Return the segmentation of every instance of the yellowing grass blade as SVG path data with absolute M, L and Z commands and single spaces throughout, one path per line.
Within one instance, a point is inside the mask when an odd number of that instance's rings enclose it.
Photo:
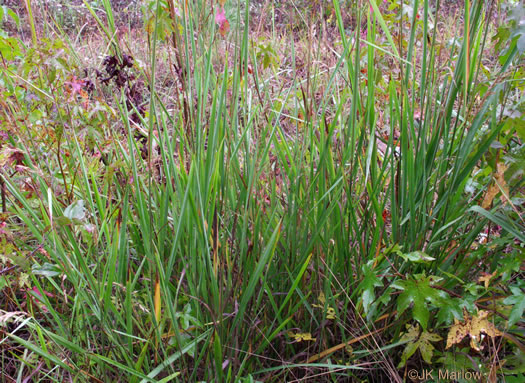
M 154 303 L 155 318 L 158 324 L 160 322 L 161 310 L 161 301 L 160 286 L 160 282 L 158 276 L 157 276 L 155 284 L 155 288 Z

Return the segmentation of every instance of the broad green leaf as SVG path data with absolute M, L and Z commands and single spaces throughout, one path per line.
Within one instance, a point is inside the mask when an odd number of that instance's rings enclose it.
M 461 302 L 456 298 L 452 298 L 448 297 L 447 299 L 443 299 L 442 303 L 439 308 L 439 311 L 437 317 L 437 324 L 446 323 L 451 323 L 454 319 L 454 318 L 458 319 L 462 319 Z
M 431 286 L 432 280 L 432 276 L 427 277 L 423 275 L 419 275 L 417 279 L 410 278 L 404 281 L 396 281 L 392 286 L 403 291 L 398 298 L 397 305 L 398 316 L 402 314 L 412 303 L 413 305 L 413 318 L 419 322 L 424 330 L 426 330 L 430 314 L 427 304 L 427 300 L 435 305 L 440 306 L 443 300 L 438 290 Z
M 67 207 L 64 211 L 64 217 L 68 218 L 69 219 L 75 223 L 78 223 L 85 219 L 86 215 L 86 211 L 84 205 L 84 200 L 80 200 L 73 203 Z
M 53 277 L 62 274 L 61 270 L 57 265 L 48 263 L 47 262 L 40 266 L 34 264 L 32 268 L 32 272 L 36 275 L 40 275 L 48 277 Z
M 362 266 L 362 269 L 364 277 L 360 284 L 358 288 L 362 291 L 362 297 L 363 307 L 366 314 L 370 306 L 373 302 L 375 298 L 375 287 L 379 287 L 383 286 L 381 280 L 377 277 L 375 273 L 371 267 L 372 263 L 370 262 L 367 264 Z
M 0 35 L 0 54 L 7 60 L 11 60 L 17 56 L 21 56 L 21 51 L 19 42 L 17 39 L 5 36 Z
M 513 294 L 514 295 L 510 296 L 503 300 L 503 303 L 509 305 L 514 305 L 509 316 L 508 325 L 510 327 L 523 318 L 523 313 L 525 309 L 525 293 L 518 287 L 514 286 L 510 288 Z
M 415 326 L 408 324 L 406 325 L 407 331 L 403 333 L 400 339 L 400 342 L 414 342 L 419 336 L 420 332 L 419 325 L 416 324 Z
M 11 9 L 4 5 L 0 7 L 0 23 L 4 21 L 9 17 L 6 16 L 9 16 L 16 24 L 18 28 L 20 25 L 20 21 L 18 15 Z M 4 32 L 0 27 L 0 34 Z
M 417 342 L 410 342 L 405 348 L 402 354 L 401 360 L 398 366 L 398 368 L 400 368 L 404 367 L 409 358 L 417 351 L 418 347 L 418 346 Z
M 419 251 L 416 251 L 405 254 L 403 253 L 399 253 L 399 255 L 404 259 L 408 261 L 418 263 L 422 263 L 432 261 L 436 259 L 432 257 L 423 252 Z

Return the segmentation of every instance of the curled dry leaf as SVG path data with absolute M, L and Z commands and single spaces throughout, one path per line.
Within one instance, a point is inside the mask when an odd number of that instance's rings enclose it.
M 296 342 L 307 341 L 314 341 L 317 339 L 312 337 L 311 333 L 297 333 L 289 332 L 288 335 L 289 336 L 295 339 Z
M 504 164 L 498 162 L 496 171 L 494 175 L 494 181 L 488 188 L 483 200 L 481 207 L 485 209 L 490 208 L 495 197 L 501 192 L 503 193 L 502 199 L 502 203 L 505 204 L 509 195 L 509 189 L 504 178 L 504 174 L 507 168 Z
M 484 283 L 485 288 L 488 288 L 490 283 L 490 280 L 495 277 L 497 272 L 495 271 L 491 274 L 483 272 L 482 271 L 481 276 L 478 277 L 478 283 Z

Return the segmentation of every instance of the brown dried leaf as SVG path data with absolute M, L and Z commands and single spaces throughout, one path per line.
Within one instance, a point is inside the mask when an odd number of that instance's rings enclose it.
M 465 312 L 465 321 L 461 323 L 455 319 L 455 324 L 450 329 L 447 338 L 447 342 L 446 349 L 450 348 L 452 345 L 460 343 L 466 335 L 470 335 L 470 344 L 471 348 L 479 352 L 482 348 L 481 343 L 482 334 L 488 335 L 490 337 L 502 336 L 502 334 L 488 319 L 488 311 L 479 311 L 477 315 L 470 318 Z
M 452 345 L 460 343 L 466 335 L 468 335 L 469 331 L 469 327 L 470 326 L 465 323 L 461 323 L 456 319 L 454 319 L 455 323 L 450 329 L 447 338 L 447 342 L 446 349 L 450 348 Z
M 504 205 L 508 201 L 509 195 L 509 188 L 504 178 L 504 174 L 507 169 L 507 165 L 506 167 L 503 163 L 498 163 L 497 166 L 497 172 L 495 176 L 496 185 L 503 195 L 502 202 Z
M 493 200 L 496 196 L 498 194 L 499 190 L 498 186 L 495 184 L 491 184 L 488 188 L 483 200 L 481 207 L 484 209 L 489 209 L 491 205 Z
M 485 288 L 488 288 L 490 283 L 490 280 L 495 276 L 497 272 L 495 271 L 491 274 L 483 272 L 482 272 L 480 277 L 478 277 L 478 283 L 482 283 L 483 282 L 485 286 Z
M 509 188 L 504 178 L 504 174 L 507 168 L 503 163 L 498 163 L 496 171 L 494 175 L 494 181 L 488 188 L 481 205 L 482 208 L 489 209 L 494 199 L 501 191 L 503 195 L 502 202 L 504 204 L 508 201 L 509 193 Z

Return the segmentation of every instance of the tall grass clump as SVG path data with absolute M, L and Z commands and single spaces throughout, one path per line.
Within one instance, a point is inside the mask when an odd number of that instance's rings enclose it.
M 338 32 L 334 64 L 325 70 L 316 65 L 325 53 L 310 32 L 305 34 L 310 48 L 304 59 L 292 39 L 288 46 L 287 83 L 276 92 L 277 62 L 259 60 L 251 34 L 250 3 L 154 0 L 146 10 L 147 61 L 125 69 L 129 48 L 119 40 L 110 0 L 100 1 L 105 19 L 86 2 L 117 65 L 143 81 L 143 105 L 137 102 L 130 82 L 106 91 L 105 98 L 82 94 L 87 82 L 71 76 L 81 65 L 58 56 L 59 49 L 75 49 L 68 37 L 46 47 L 19 43 L 16 55 L 3 61 L 1 82 L 12 96 L 1 104 L 6 123 L 12 124 L 2 154 L 5 218 L 20 234 L 9 242 L 11 257 L 26 279 L 26 296 L 11 290 L 8 307 L 17 307 L 0 342 L 13 345 L 13 352 L 2 347 L 3 359 L 21 377 L 31 374 L 41 380 L 160 382 L 215 381 L 380 381 L 405 379 L 401 357 L 407 325 L 419 326 L 424 333 L 438 333 L 481 306 L 476 299 L 459 299 L 472 276 L 488 270 L 477 245 L 482 231 L 495 224 L 508 242 L 523 243 L 523 223 L 515 209 L 501 209 L 496 199 L 483 205 L 497 168 L 492 153 L 508 130 L 508 120 L 500 110 L 512 90 L 507 79 L 523 52 L 513 48 L 489 71 L 484 57 L 493 32 L 494 2 L 465 0 L 461 26 L 450 47 L 440 40 L 435 22 L 441 2 L 413 1 L 412 12 L 398 19 L 376 1 L 326 4 Z M 173 80 L 166 90 L 159 68 L 167 66 L 158 56 L 167 50 Z M 507 194 L 524 187 L 516 177 Z M 40 106 L 28 106 L 26 97 L 39 100 Z M 350 13 L 354 29 L 344 24 Z M 12 117 L 28 114 L 24 123 Z M 31 126 L 45 128 L 46 136 Z

